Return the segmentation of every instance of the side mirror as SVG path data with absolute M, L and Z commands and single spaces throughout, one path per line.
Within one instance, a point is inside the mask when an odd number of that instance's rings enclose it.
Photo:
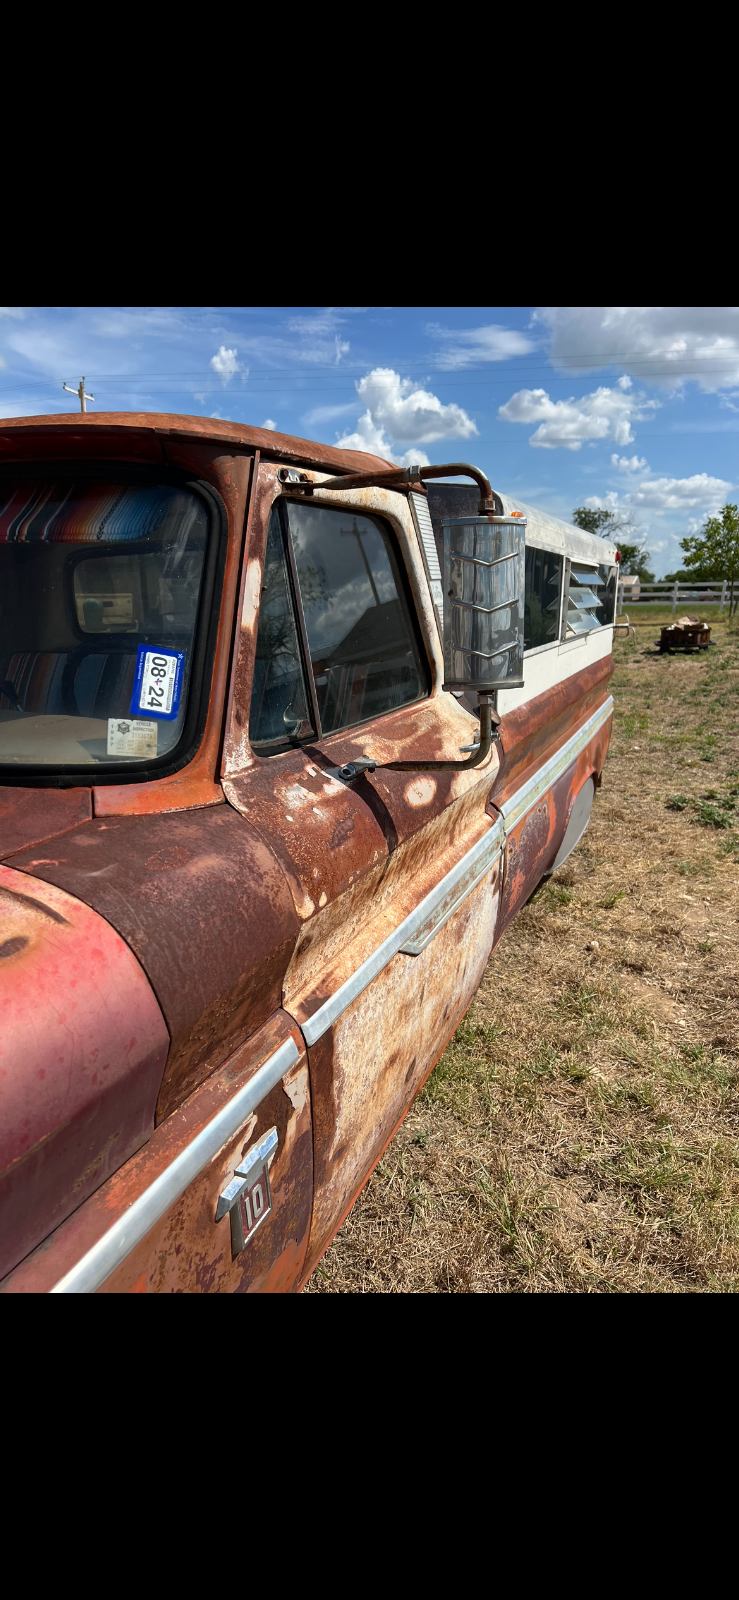
M 486 515 L 444 520 L 444 650 L 445 690 L 476 691 L 481 695 L 493 695 L 498 688 L 523 687 L 525 571 L 525 517 Z

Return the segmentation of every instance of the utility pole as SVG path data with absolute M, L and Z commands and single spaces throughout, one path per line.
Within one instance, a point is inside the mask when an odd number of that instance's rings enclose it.
M 352 536 L 356 539 L 359 550 L 367 575 L 376 606 L 380 605 L 379 595 L 376 586 L 370 564 L 362 542 L 362 532 L 358 529 L 355 516 L 352 528 L 340 530 L 341 536 Z
M 83 375 L 77 389 L 72 389 L 64 382 L 62 387 L 64 391 L 74 394 L 79 398 L 81 412 L 86 413 L 86 400 L 94 401 L 94 396 L 85 392 L 85 379 Z

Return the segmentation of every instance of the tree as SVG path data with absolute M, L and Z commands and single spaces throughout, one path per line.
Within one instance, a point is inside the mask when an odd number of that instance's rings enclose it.
M 647 584 L 655 582 L 655 574 L 648 568 L 649 552 L 642 546 L 619 541 L 619 546 L 621 557 L 620 570 L 623 575 L 634 575 L 639 577 L 640 581 Z
M 681 540 L 681 548 L 685 552 L 684 565 L 695 581 L 728 581 L 730 586 L 729 616 L 733 617 L 739 604 L 739 509 L 736 504 L 726 503 L 720 516 L 708 517 L 700 533 Z
M 574 508 L 572 513 L 573 523 L 585 531 L 598 536 L 605 537 L 609 535 L 614 518 L 614 514 L 611 510 L 593 508 L 582 506 Z
M 620 570 L 622 574 L 638 576 L 643 583 L 655 582 L 654 574 L 648 568 L 649 553 L 644 539 L 635 523 L 633 513 L 617 512 L 601 508 L 596 509 L 584 506 L 575 508 L 572 514 L 574 524 L 593 534 L 607 539 L 618 546 L 621 556 Z

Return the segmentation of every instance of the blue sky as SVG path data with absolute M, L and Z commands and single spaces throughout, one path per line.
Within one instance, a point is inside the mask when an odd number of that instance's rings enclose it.
M 570 520 L 573 507 L 584 502 L 631 514 L 648 543 L 658 575 L 681 564 L 679 540 L 729 500 L 739 499 L 739 308 L 509 307 L 296 308 L 270 307 L 0 308 L 0 417 L 74 412 L 77 400 L 62 391 L 63 381 L 75 387 L 84 372 L 94 411 L 143 410 L 216 416 L 370 450 L 401 462 L 469 460 L 481 466 L 498 489 Z

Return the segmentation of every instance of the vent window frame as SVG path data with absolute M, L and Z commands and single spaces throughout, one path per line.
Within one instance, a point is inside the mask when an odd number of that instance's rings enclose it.
M 359 721 L 325 731 L 322 726 L 302 598 L 289 520 L 290 503 L 306 508 L 307 500 L 288 492 L 278 493 L 269 506 L 268 517 L 278 513 L 285 555 L 288 586 L 298 638 L 306 704 L 313 721 L 315 731 L 296 737 L 267 742 L 252 742 L 251 703 L 249 709 L 249 744 L 255 758 L 267 760 L 291 750 L 302 749 L 334 739 L 343 739 L 377 721 L 405 711 L 430 699 L 433 689 L 433 676 L 397 530 L 390 515 L 361 506 L 326 501 L 315 495 L 308 504 L 318 509 L 359 515 L 381 525 L 399 600 L 407 625 L 422 688 L 417 698 L 381 712 L 374 712 Z M 259 625 L 258 616 L 255 631 L 255 648 Z

